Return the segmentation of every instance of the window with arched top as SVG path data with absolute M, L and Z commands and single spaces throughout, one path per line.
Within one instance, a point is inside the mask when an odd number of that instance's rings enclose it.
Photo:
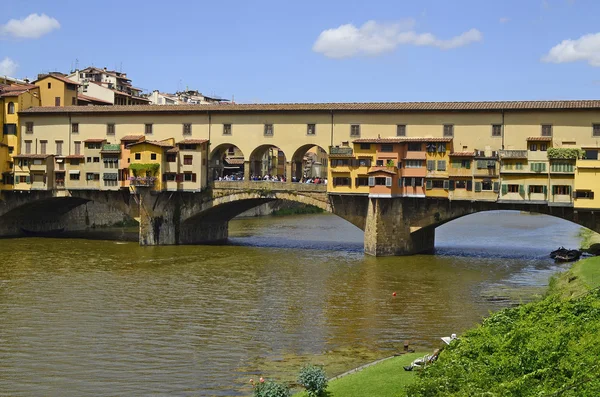
M 9 102 L 8 105 L 8 114 L 14 114 L 15 112 L 15 106 L 13 102 Z

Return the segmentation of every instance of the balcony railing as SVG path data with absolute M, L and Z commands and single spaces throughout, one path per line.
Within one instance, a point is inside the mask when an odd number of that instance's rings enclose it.
M 499 153 L 501 158 L 503 158 L 526 159 L 528 155 L 528 151 L 526 150 L 500 150 Z
M 330 155 L 350 155 L 350 157 L 353 153 L 353 149 L 350 147 L 344 147 L 330 146 L 329 151 L 330 149 Z
M 133 177 L 129 179 L 130 183 L 131 186 L 146 187 L 153 187 L 157 179 L 156 177 Z

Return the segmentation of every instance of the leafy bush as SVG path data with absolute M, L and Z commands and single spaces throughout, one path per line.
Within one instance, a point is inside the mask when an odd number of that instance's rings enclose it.
M 579 159 L 583 158 L 585 152 L 581 149 L 577 148 L 548 148 L 547 153 L 547 157 L 550 159 Z
M 454 342 L 443 351 L 437 362 L 422 371 L 414 384 L 407 387 L 407 394 L 411 396 L 533 396 L 600 396 L 600 290 L 595 290 L 578 299 L 564 300 L 554 294 L 540 301 L 501 311 L 486 319 L 481 326 L 469 331 L 459 340 Z
M 270 381 L 254 384 L 254 388 L 253 397 L 290 397 L 291 393 L 287 386 L 276 382 Z
M 159 169 L 161 164 L 155 163 L 133 163 L 129 165 L 129 167 L 135 176 L 138 176 L 138 174 L 148 173 L 154 176 Z
M 303 367 L 300 371 L 298 378 L 298 383 L 304 387 L 305 387 L 310 397 L 317 397 L 323 395 L 327 387 L 327 380 L 325 372 L 322 367 L 310 364 Z

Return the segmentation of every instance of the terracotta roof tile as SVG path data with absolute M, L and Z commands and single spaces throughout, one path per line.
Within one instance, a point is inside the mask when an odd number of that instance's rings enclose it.
M 81 94 L 82 93 L 78 93 L 77 97 L 79 101 L 80 100 L 92 102 L 98 102 L 103 103 L 108 105 L 112 105 L 112 102 L 107 101 L 97 98 Z
M 453 152 L 449 154 L 449 156 L 460 157 L 474 157 L 475 155 L 475 153 L 473 152 Z
M 69 155 L 64 158 L 68 159 L 84 159 L 84 156 L 82 155 Z
M 244 159 L 242 158 L 234 158 L 226 157 L 225 160 L 228 164 L 235 165 L 240 165 L 244 164 Z
M 144 135 L 127 135 L 123 137 L 122 136 L 121 141 L 138 141 L 143 138 L 144 138 Z
M 168 148 L 172 148 L 174 146 L 170 144 L 170 143 L 162 141 L 154 141 L 144 140 L 136 142 L 127 145 L 127 149 L 133 146 L 146 143 L 151 145 Z
M 204 139 L 185 139 L 177 143 L 177 145 L 186 144 L 202 144 L 208 141 Z
M 534 137 L 529 137 L 528 136 L 527 141 L 535 141 L 548 142 L 552 141 L 552 137 L 550 136 L 532 136 Z
M 530 110 L 537 110 L 600 109 L 600 100 L 552 100 L 550 101 L 502 101 L 480 102 L 383 102 L 361 103 L 287 103 L 265 104 L 214 104 L 200 106 L 196 105 L 180 105 L 176 107 L 169 107 L 161 105 L 119 105 L 108 108 L 104 107 L 40 107 L 32 108 L 22 111 L 26 114 L 68 113 L 140 113 L 145 112 L 168 113 L 204 113 L 208 111 L 215 112 L 242 112 L 255 111 L 259 112 L 274 111 L 293 111 L 297 112 L 308 111 L 355 111 L 402 112 L 425 111 L 435 112 L 458 111 L 501 111 L 513 110 L 517 111 Z
M 88 139 L 83 142 L 88 143 L 101 143 L 105 141 L 106 141 L 106 139 L 100 138 L 95 138 L 93 139 Z
M 42 80 L 46 78 L 51 77 L 61 81 L 68 84 L 77 85 L 82 85 L 74 81 L 67 78 L 67 77 L 54 74 L 45 74 L 47 75 L 43 75 L 40 79 L 39 77 L 34 83 Z

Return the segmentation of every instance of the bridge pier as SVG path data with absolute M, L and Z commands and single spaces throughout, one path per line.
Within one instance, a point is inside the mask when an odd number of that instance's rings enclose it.
M 419 210 L 411 202 L 401 198 L 370 198 L 369 200 L 364 232 L 364 252 L 369 255 L 378 256 L 395 256 L 408 255 L 433 251 L 435 240 L 435 227 L 425 227 L 411 226 L 411 219 Z

